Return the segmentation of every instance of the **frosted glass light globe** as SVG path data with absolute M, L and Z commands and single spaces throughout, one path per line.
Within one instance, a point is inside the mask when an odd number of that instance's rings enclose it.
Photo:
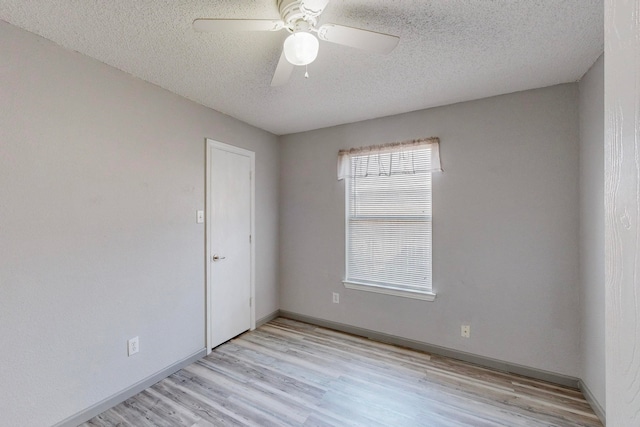
M 315 60 L 317 56 L 319 48 L 319 41 L 314 35 L 308 32 L 297 32 L 288 36 L 284 43 L 284 53 L 286 58 L 291 64 L 300 66 L 309 64 Z

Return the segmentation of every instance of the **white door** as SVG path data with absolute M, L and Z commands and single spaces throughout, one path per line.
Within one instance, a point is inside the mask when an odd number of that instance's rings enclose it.
M 252 183 L 253 153 L 245 150 L 208 140 L 208 176 L 209 224 L 208 249 L 209 311 L 210 349 L 219 345 L 253 327 L 252 294 Z

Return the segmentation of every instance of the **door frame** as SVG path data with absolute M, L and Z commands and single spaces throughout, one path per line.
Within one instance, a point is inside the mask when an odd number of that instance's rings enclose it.
M 205 194 L 206 210 L 205 233 L 205 250 L 206 258 L 205 263 L 206 275 L 205 298 L 205 338 L 207 354 L 212 351 L 212 331 L 211 318 L 213 297 L 212 294 L 211 271 L 211 258 L 212 256 L 210 248 L 211 244 L 212 216 L 212 189 L 210 184 L 211 174 L 210 169 L 212 161 L 212 149 L 218 149 L 236 154 L 247 156 L 250 158 L 250 232 L 251 240 L 250 251 L 250 330 L 255 330 L 255 233 L 255 153 L 251 151 L 208 138 L 206 138 L 206 171 Z

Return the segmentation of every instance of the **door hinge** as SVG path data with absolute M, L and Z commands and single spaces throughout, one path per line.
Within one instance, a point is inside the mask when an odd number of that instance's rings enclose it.
M 253 306 L 252 305 L 252 299 L 250 296 L 249 301 L 249 307 Z
M 252 243 L 252 237 L 253 236 L 249 235 L 249 242 Z

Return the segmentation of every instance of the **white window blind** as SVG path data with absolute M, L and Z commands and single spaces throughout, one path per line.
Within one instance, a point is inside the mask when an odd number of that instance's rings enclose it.
M 346 175 L 346 283 L 404 291 L 430 293 L 432 289 L 432 232 L 431 171 L 440 169 L 438 157 L 434 164 L 432 152 L 437 152 L 437 142 L 433 151 L 434 144 L 413 146 L 409 149 L 401 146 L 393 150 L 370 151 L 366 154 L 352 154 L 348 156 L 350 169 Z

